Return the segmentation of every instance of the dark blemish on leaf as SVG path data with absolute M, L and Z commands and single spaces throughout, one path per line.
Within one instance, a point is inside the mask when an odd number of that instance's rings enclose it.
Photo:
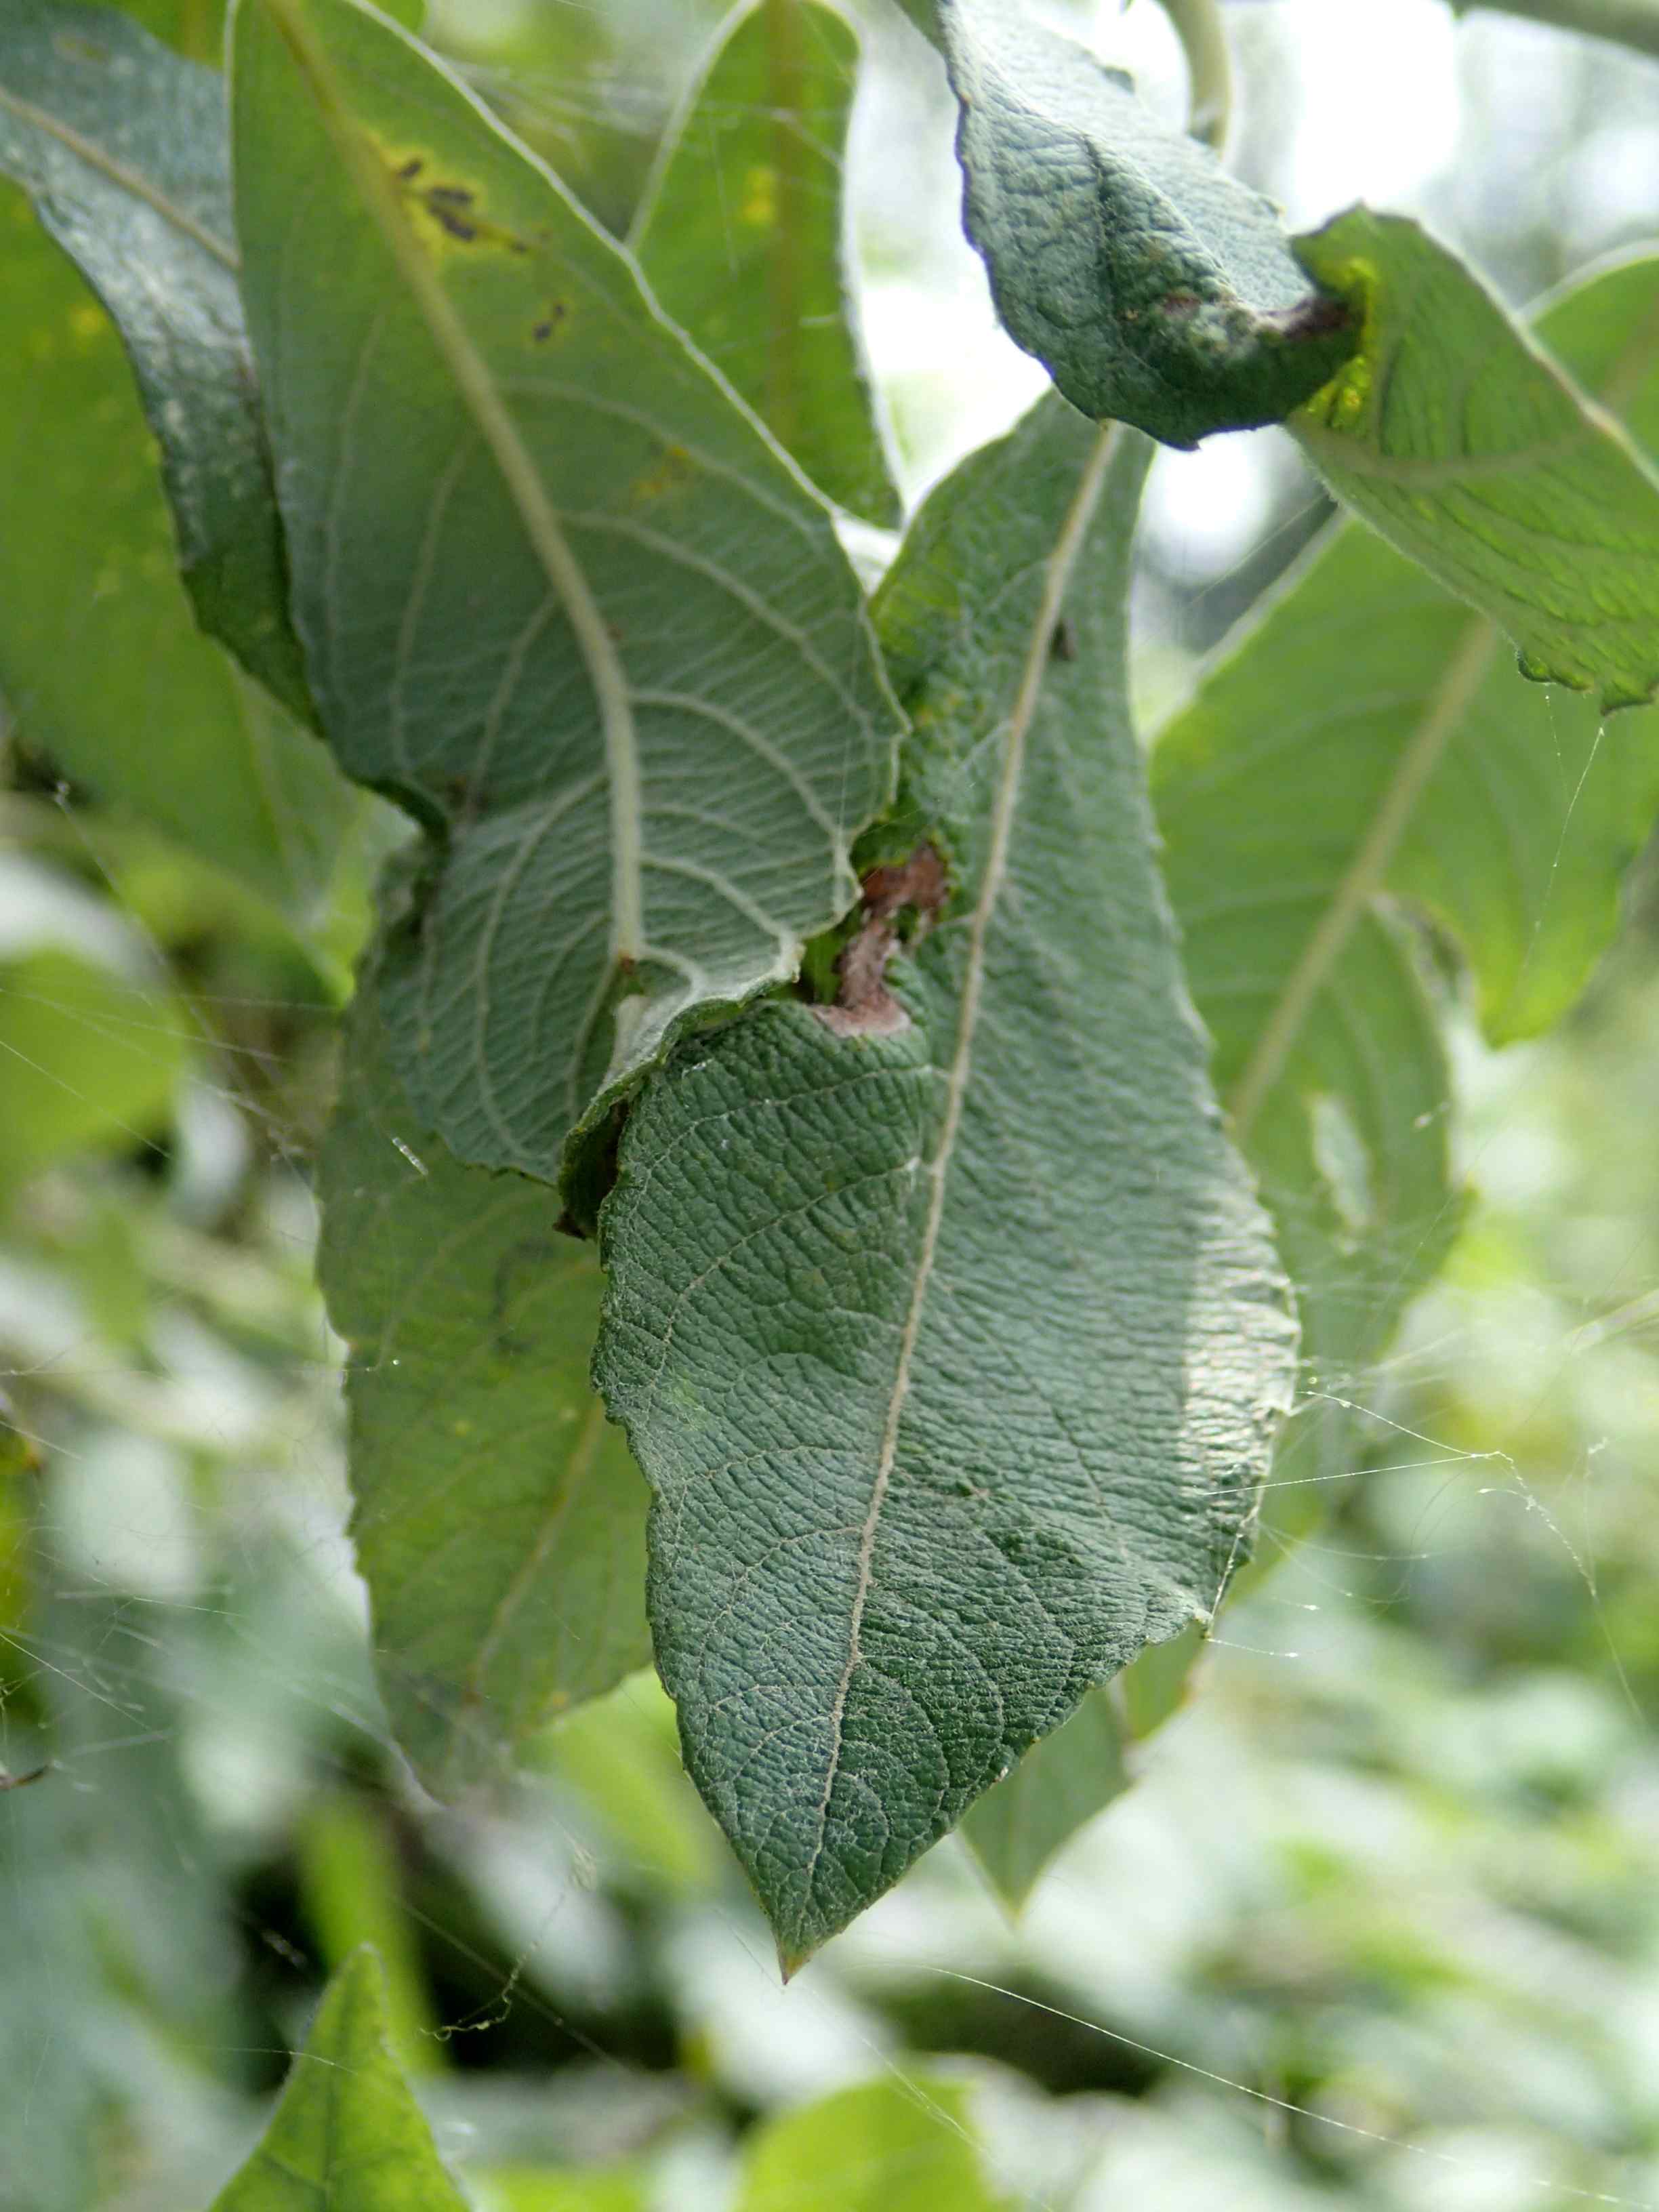
M 539 1236 L 521 1239 L 504 1251 L 495 1268 L 491 1300 L 491 1338 L 494 1348 L 501 1358 L 511 1359 L 526 1356 L 533 1347 L 526 1339 L 516 1335 L 510 1325 L 511 1315 L 519 1303 L 536 1291 L 538 1280 L 525 1281 L 527 1273 L 538 1278 L 543 1267 L 560 1257 L 558 1244 L 554 1237 Z
M 551 340 L 567 318 L 568 312 L 567 302 L 556 301 L 550 305 L 545 316 L 533 326 L 532 336 L 537 343 L 545 343 Z
M 26 1787 L 38 1782 L 52 1771 L 51 1764 L 47 1763 L 21 1774 L 14 1774 L 0 1767 L 0 1791 L 8 1791 Z
M 447 201 L 440 198 L 435 188 L 426 195 L 427 206 L 434 218 L 449 235 L 464 242 L 474 242 L 479 236 L 477 225 L 465 219 Z
M 897 918 L 907 910 L 917 915 L 921 934 L 937 915 L 948 893 L 948 878 L 943 860 L 933 845 L 922 844 L 903 862 L 875 867 L 863 878 L 863 925 L 843 949 L 836 965 L 839 988 L 835 1004 L 812 1010 L 830 1030 L 840 1036 L 892 1034 L 908 1027 L 909 1017 L 887 985 L 887 965 L 898 940 Z
M 405 182 L 411 181 L 421 173 L 424 167 L 424 160 L 419 156 L 413 156 L 395 173 L 399 179 Z
M 1161 304 L 1164 312 L 1170 316 L 1186 316 L 1195 313 L 1202 303 L 1198 295 L 1188 291 L 1177 291 L 1166 295 Z
M 1079 643 L 1075 625 L 1070 618 L 1063 617 L 1055 624 L 1050 641 L 1050 653 L 1052 659 L 1066 663 L 1075 663 L 1079 657 Z
M 1340 298 L 1322 292 L 1266 320 L 1286 339 L 1294 342 L 1328 337 L 1348 327 L 1354 319 L 1349 305 Z

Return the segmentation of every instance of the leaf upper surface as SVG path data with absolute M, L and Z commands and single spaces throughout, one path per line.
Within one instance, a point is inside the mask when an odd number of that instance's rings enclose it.
M 179 561 L 202 628 L 222 639 L 289 710 L 304 718 L 309 711 L 297 644 L 289 623 L 281 534 L 236 280 L 223 85 L 216 73 L 183 59 L 111 9 L 58 5 L 56 0 L 9 0 L 0 27 L 0 168 L 29 191 L 43 226 L 79 266 L 118 325 L 134 366 L 149 422 L 158 441 L 178 538 Z
M 1299 266 L 1272 204 L 1229 175 L 1206 147 L 1163 124 L 1137 97 L 1129 79 L 1030 19 L 1018 0 L 940 0 L 946 60 L 961 107 L 957 146 L 965 179 L 964 222 L 986 262 L 1000 319 L 1018 343 L 1044 362 L 1061 392 L 1088 416 L 1129 422 L 1182 447 L 1213 432 L 1282 420 L 1332 376 L 1354 344 L 1346 310 Z
M 1659 709 L 1620 715 L 1604 730 L 1594 701 L 1523 682 L 1498 629 L 1358 523 L 1339 524 L 1212 668 L 1153 748 L 1152 787 L 1194 995 L 1216 1042 L 1215 1075 L 1276 1215 L 1302 1296 L 1308 1351 L 1345 1371 L 1377 1354 L 1408 1298 L 1438 1266 L 1458 1218 L 1444 1133 L 1449 1079 L 1435 1021 L 1398 933 L 1377 911 L 1378 898 L 1403 897 L 1447 930 L 1474 971 L 1485 1031 L 1498 1044 L 1547 1029 L 1576 998 L 1616 927 L 1620 878 L 1659 810 Z M 1537 335 L 1588 389 L 1620 405 L 1640 445 L 1659 447 L 1659 260 L 1644 256 L 1605 270 L 1546 307 Z
M 1288 425 L 1342 500 L 1460 598 L 1487 614 L 1516 642 L 1523 674 L 1592 693 L 1604 709 L 1646 702 L 1659 683 L 1659 474 L 1525 336 L 1465 265 L 1409 220 L 1355 208 L 1297 245 L 1304 264 L 1364 315 L 1364 340 L 1352 362 Z
M 507 1765 L 526 1741 L 569 1705 L 607 1691 L 649 1656 L 643 1606 L 647 1492 L 619 1431 L 609 1425 L 586 1376 L 599 1319 L 600 1275 L 592 1249 L 559 1232 L 557 1198 L 533 1180 L 463 1166 L 417 1121 L 388 1062 L 376 981 L 371 969 L 352 1009 L 339 1103 L 319 1165 L 325 1224 L 319 1267 L 334 1328 L 347 1341 L 354 1544 L 373 1606 L 375 1662 L 394 1729 L 429 1788 L 446 1797 Z
M 467 2204 L 438 2156 L 428 2127 L 390 2050 L 383 1972 L 375 1954 L 367 1945 L 349 1957 L 328 1986 L 304 2049 L 298 2054 L 274 2116 L 250 2160 L 216 2197 L 211 2212 L 315 2212 L 319 2204 L 334 2212 L 467 2212 Z
M 900 514 L 843 269 L 842 161 L 860 54 L 855 33 L 836 9 L 812 0 L 745 0 L 723 27 L 706 71 L 686 102 L 636 222 L 631 241 L 658 299 L 726 375 L 817 486 L 839 504 L 880 525 L 896 525 Z
M 1127 542 L 1147 449 L 1128 432 L 1098 433 L 1052 396 L 1011 437 L 967 462 L 925 507 L 880 602 L 883 637 L 915 719 L 903 814 L 952 863 L 955 898 L 885 986 L 830 1011 L 771 1004 L 684 1049 L 636 1104 L 600 1233 L 612 1273 L 596 1373 L 654 1486 L 649 1604 L 659 1668 L 677 1703 L 689 1768 L 744 1863 L 793 1964 L 870 1903 L 1101 1679 L 1213 1607 L 1243 1529 L 1292 1371 L 1294 1333 L 1259 1212 L 1219 1127 L 1152 859 L 1150 822 L 1123 695 L 1122 628 Z
M 418 1111 L 463 1160 L 556 1176 L 572 1128 L 598 1118 L 683 1023 L 792 974 L 804 936 L 829 924 L 853 896 L 847 843 L 890 788 L 895 723 L 857 587 L 824 506 L 651 303 L 629 259 L 415 42 L 347 0 L 243 0 L 234 36 L 238 214 L 250 315 L 277 455 L 301 630 L 325 727 L 348 771 L 399 798 L 441 836 L 416 924 L 388 952 L 386 1003 L 395 1056 Z

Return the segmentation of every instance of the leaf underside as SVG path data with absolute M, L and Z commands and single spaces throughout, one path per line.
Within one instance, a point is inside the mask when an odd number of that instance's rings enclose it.
M 1459 260 L 1409 220 L 1355 208 L 1297 245 L 1304 265 L 1363 316 L 1364 342 L 1348 367 L 1289 425 L 1336 493 L 1378 532 L 1514 639 L 1525 675 L 1589 692 L 1606 710 L 1648 702 L 1659 682 L 1659 475 L 1532 343 Z
M 245 290 L 278 463 L 300 629 L 325 728 L 349 774 L 397 797 L 435 833 L 429 870 L 407 928 L 387 947 L 385 1001 L 394 1057 L 418 1113 L 462 1160 L 556 1178 L 572 1129 L 593 1127 L 677 1029 L 793 974 L 802 941 L 849 903 L 848 841 L 890 789 L 894 723 L 858 591 L 825 507 L 649 302 L 630 260 L 429 56 L 348 0 L 245 0 L 237 20 L 234 125 Z
M 691 1774 L 737 1849 L 793 1965 L 878 1897 L 1025 1751 L 1142 1647 L 1208 1615 L 1237 1550 L 1293 1369 L 1294 1332 L 1260 1214 L 1218 1126 L 1157 877 L 1121 666 L 1128 538 L 1148 450 L 1127 431 L 1101 434 L 1051 397 L 1011 437 L 966 462 L 919 518 L 878 607 L 884 644 L 915 720 L 902 810 L 954 871 L 954 896 L 885 985 L 850 993 L 836 1009 L 772 1004 L 683 1050 L 635 1106 L 600 1230 L 611 1276 L 596 1374 L 653 1486 L 648 1610 Z
M 161 459 L 177 533 L 177 558 L 203 629 L 222 641 L 291 712 L 310 713 L 296 641 L 289 623 L 281 533 L 237 284 L 222 82 L 215 71 L 185 61 L 115 12 L 39 0 L 9 0 L 0 27 L 0 169 L 29 191 L 42 225 L 76 263 L 112 318 L 129 352 Z
M 1018 0 L 950 0 L 940 7 L 948 67 L 961 108 L 957 147 L 965 181 L 964 223 L 988 266 L 1000 317 L 1012 337 L 1047 366 L 1060 391 L 1089 417 L 1126 421 L 1175 446 L 1189 447 L 1210 433 L 1281 421 L 1334 375 L 1355 343 L 1346 309 L 1299 266 L 1272 205 L 1227 173 L 1210 150 L 1159 121 L 1139 100 L 1128 78 L 1030 19 Z
M 1268 605 L 1228 647 L 1154 745 L 1152 784 L 1193 993 L 1215 1042 L 1215 1077 L 1275 1216 L 1302 1304 L 1306 1351 L 1324 1374 L 1352 1374 L 1382 1352 L 1407 1301 L 1437 1267 L 1460 1216 L 1446 1145 L 1449 1079 L 1437 1028 L 1405 939 L 1378 896 L 1430 915 L 1470 965 L 1484 1030 L 1495 1044 L 1542 1032 L 1572 1004 L 1618 924 L 1619 879 L 1659 809 L 1659 709 L 1622 714 L 1603 729 L 1595 701 L 1523 682 L 1498 629 L 1358 523 L 1336 525 Z M 1547 307 L 1535 332 L 1584 388 L 1618 405 L 1640 446 L 1659 447 L 1659 259 L 1645 256 L 1601 272 Z
M 857 35 L 837 10 L 810 0 L 746 0 L 723 27 L 707 69 L 677 120 L 630 239 L 654 294 L 823 491 L 842 507 L 879 525 L 896 526 L 901 517 L 843 270 L 842 162 L 860 58 Z
M 450 1797 L 508 1767 L 526 1741 L 570 1705 L 609 1690 L 649 1656 L 643 1607 L 646 1487 L 587 1380 L 601 1285 L 592 1249 L 559 1232 L 556 1197 L 528 1178 L 462 1166 L 414 1115 L 387 1060 L 375 974 L 370 966 L 351 1010 L 340 1097 L 318 1169 L 325 1224 L 319 1271 L 335 1330 L 347 1341 L 353 1541 L 372 1602 L 375 1663 L 397 1738 L 434 1795 Z

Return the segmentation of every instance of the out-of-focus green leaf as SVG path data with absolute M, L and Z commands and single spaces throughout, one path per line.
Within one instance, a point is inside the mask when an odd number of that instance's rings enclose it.
M 388 2046 L 384 1980 L 376 1954 L 366 1945 L 351 1957 L 331 1980 L 265 2134 L 249 2160 L 216 2199 L 212 2212 L 469 2212 L 466 2202 L 437 2155 L 431 2134 Z
M 859 2085 L 761 2124 L 749 2139 L 736 2212 L 997 2212 L 1000 2202 L 988 2185 L 970 2127 L 968 2095 L 959 2081 L 907 2071 L 903 2078 Z
M 653 1674 L 642 1672 L 606 1696 L 560 1723 L 547 1740 L 544 1759 L 549 1771 L 574 1789 L 617 1846 L 623 1880 L 641 1869 L 656 1881 L 678 1892 L 708 1889 L 716 1879 L 726 1857 L 720 1839 L 687 1778 L 678 1755 L 672 1706 Z
M 1659 710 L 1620 716 L 1604 730 L 1594 702 L 1522 682 L 1497 629 L 1365 529 L 1340 525 L 1207 675 L 1156 745 L 1152 774 L 1171 896 L 1182 925 L 1188 973 L 1216 1045 L 1216 1077 L 1276 1215 L 1301 1295 L 1310 1354 L 1341 1373 L 1376 1356 L 1408 1299 L 1437 1267 L 1458 1217 L 1445 1147 L 1448 1072 L 1408 951 L 1378 902 L 1400 897 L 1433 916 L 1470 963 L 1485 1030 L 1495 1043 L 1542 1031 L 1571 1004 L 1617 925 L 1620 879 L 1659 808 Z M 1580 380 L 1625 413 L 1639 443 L 1659 446 L 1659 261 L 1647 256 L 1607 270 L 1547 307 L 1537 336 Z
M 896 525 L 900 514 L 843 271 L 842 161 L 858 64 L 858 39 L 838 11 L 815 0 L 745 0 L 724 27 L 708 67 L 674 125 L 632 236 L 633 246 L 657 295 L 817 484 L 842 506 L 878 524 Z
M 298 1875 L 306 1915 L 327 1967 L 337 1970 L 364 1943 L 372 1948 L 380 1966 L 384 1985 L 387 2045 L 408 2074 L 433 2072 L 441 2065 L 442 2047 L 436 2038 L 437 2020 L 422 1968 L 411 1922 L 404 1908 L 397 1840 L 384 1814 L 355 1793 L 337 1790 L 317 1798 L 308 1808 L 298 1841 Z
M 296 641 L 288 618 L 283 549 L 237 287 L 222 83 L 215 73 L 180 59 L 118 14 L 43 0 L 9 0 L 0 22 L 0 168 L 28 191 L 42 224 L 89 281 L 122 335 L 161 455 L 182 571 L 202 629 L 223 640 L 278 699 L 303 717 L 309 710 Z M 60 447 L 74 438 L 82 418 L 72 392 L 57 392 L 52 404 Z M 56 386 L 57 378 L 35 368 L 36 381 Z
M 335 1329 L 347 1340 L 354 1540 L 373 1607 L 376 1664 L 395 1730 L 429 1788 L 448 1796 L 504 1765 L 557 1711 L 610 1688 L 648 1656 L 643 1607 L 645 1486 L 587 1379 L 601 1291 L 593 1249 L 560 1232 L 558 1200 L 543 1184 L 460 1165 L 412 1111 L 386 1058 L 376 976 L 370 971 L 352 1012 L 339 1102 L 319 1169 L 325 1225 L 319 1269 Z
M 1024 1905 L 1052 1857 L 1071 1837 L 1129 1786 L 1131 1778 L 1124 1762 L 1125 1737 L 1110 1685 L 1090 1691 L 1071 1718 L 1058 1730 L 1030 1747 L 1010 1774 L 970 1808 L 963 1823 L 962 1835 L 1005 1904 L 1016 1911 Z
M 469 2176 L 485 2212 L 651 2212 L 653 2197 L 646 2178 L 635 2171 L 564 2171 L 543 2167 L 492 2167 Z
M 234 102 L 244 283 L 280 469 L 301 631 L 323 718 L 343 764 L 445 831 L 413 925 L 388 946 L 386 1002 L 394 1053 L 418 1112 L 464 1160 L 556 1177 L 573 1128 L 592 1129 L 681 1026 L 793 974 L 804 935 L 833 921 L 854 894 L 846 848 L 889 790 L 895 725 L 857 586 L 825 508 L 648 301 L 631 262 L 433 60 L 350 0 L 248 0 L 237 19 Z M 570 1201 L 585 1214 L 594 1200 L 576 1176 Z
M 1516 642 L 1524 674 L 1590 692 L 1605 709 L 1647 702 L 1659 683 L 1659 475 L 1528 339 L 1466 267 L 1408 219 L 1355 209 L 1297 244 L 1305 267 L 1346 300 L 1364 329 L 1359 352 L 1289 425 L 1341 499 L 1458 596 L 1490 617 Z
M 1210 149 L 1160 121 L 1139 99 L 1129 79 L 1031 19 L 1021 0 L 940 0 L 946 59 L 962 110 L 957 145 L 965 179 L 964 224 L 987 264 L 999 313 L 1012 337 L 1045 364 L 1064 396 L 1092 419 L 1121 419 L 1176 446 L 1189 447 L 1212 432 L 1281 421 L 1332 377 L 1355 343 L 1345 307 L 1299 267 L 1272 204 L 1226 173 Z
M 654 1486 L 649 1601 L 658 1662 L 678 1707 L 690 1770 L 751 1877 L 792 1964 L 863 1910 L 1101 1680 L 1212 1608 L 1235 1559 L 1293 1372 L 1294 1333 L 1261 1216 L 1218 1124 L 1153 861 L 1150 814 L 1123 692 L 1127 547 L 1149 448 L 1127 430 L 1097 431 L 1053 394 L 1008 438 L 968 460 L 922 509 L 878 605 L 884 646 L 914 718 L 896 863 L 866 875 L 866 919 L 842 955 L 838 1006 L 770 1005 L 684 1048 L 635 1107 L 601 1228 L 611 1279 L 596 1373 Z M 906 908 L 921 933 L 884 978 Z
M 179 578 L 166 501 L 129 364 L 108 319 L 58 249 L 41 233 L 21 193 L 0 185 L 0 289 L 5 299 L 6 342 L 0 349 L 0 682 L 22 747 L 95 799 L 137 816 L 302 921 L 329 882 L 341 841 L 362 805 L 321 747 L 200 634 Z

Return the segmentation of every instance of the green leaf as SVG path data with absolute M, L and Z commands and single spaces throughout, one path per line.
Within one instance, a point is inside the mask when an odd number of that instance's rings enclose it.
M 1524 674 L 1593 693 L 1606 710 L 1649 701 L 1659 682 L 1659 477 L 1613 426 L 1581 396 L 1456 258 L 1407 219 L 1354 209 L 1297 245 L 1304 265 L 1346 299 L 1364 331 L 1358 354 L 1289 426 L 1342 501 L 1455 593 L 1492 618 L 1516 643 Z
M 843 275 L 842 160 L 858 67 L 858 38 L 836 10 L 811 0 L 745 0 L 724 27 L 707 68 L 674 125 L 633 231 L 632 246 L 657 296 L 822 490 L 848 509 L 885 526 L 901 516 Z
M 328 1985 L 304 2050 L 298 2055 L 275 2113 L 252 2158 L 215 2200 L 214 2212 L 468 2212 L 466 2202 L 440 2160 L 428 2128 L 389 2049 L 383 1975 L 374 1952 L 366 1945 L 349 1958 Z
M 903 2079 L 860 2084 L 762 2124 L 749 2137 L 736 2212 L 997 2212 L 1001 2201 L 988 2187 L 970 2129 L 968 2093 L 963 2084 L 941 2076 L 907 2073 Z
M 7 343 L 0 349 L 0 679 L 21 744 L 51 774 L 70 777 L 86 795 L 136 815 L 302 921 L 311 915 L 332 874 L 343 837 L 362 804 L 319 746 L 199 633 L 178 575 L 166 501 L 130 367 L 109 319 L 62 253 L 39 229 L 21 194 L 0 185 L 0 290 L 6 301 Z
M 879 603 L 884 641 L 915 718 L 901 842 L 913 863 L 867 875 L 866 925 L 842 957 L 841 1006 L 770 1005 L 683 1051 L 636 1104 L 601 1228 L 611 1277 L 596 1374 L 654 1487 L 649 1601 L 659 1668 L 678 1706 L 689 1769 L 744 1863 L 793 1965 L 869 1904 L 1101 1680 L 1212 1608 L 1238 1548 L 1292 1373 L 1294 1333 L 1261 1216 L 1218 1126 L 1152 860 L 1150 817 L 1124 697 L 1123 616 L 1129 535 L 1148 449 L 1126 431 L 1099 433 L 1051 397 L 1009 438 L 967 462 L 924 508 Z M 934 851 L 950 855 L 945 915 L 881 977 L 905 896 L 923 921 L 942 890 Z
M 1594 702 L 1522 682 L 1497 630 L 1358 524 L 1339 525 L 1212 669 L 1154 748 L 1152 787 L 1194 993 L 1216 1042 L 1215 1074 L 1273 1210 L 1302 1297 L 1309 1352 L 1341 1373 L 1377 1355 L 1408 1298 L 1437 1267 L 1458 1217 L 1447 1156 L 1444 1055 L 1407 948 L 1379 902 L 1399 898 L 1431 916 L 1470 963 L 1486 1034 L 1496 1044 L 1542 1031 L 1570 1006 L 1617 926 L 1619 879 L 1659 810 L 1659 712 L 1641 710 L 1603 727 Z M 1537 335 L 1575 375 L 1623 410 L 1641 443 L 1659 447 L 1659 258 L 1644 257 L 1607 270 L 1546 308 Z
M 1309 283 L 1270 204 L 1224 172 L 1210 149 L 1164 125 L 1138 100 L 1130 79 L 1027 17 L 1020 0 L 940 0 L 947 64 L 962 108 L 957 147 L 965 177 L 964 225 L 987 264 L 1000 317 L 1016 343 L 1045 363 L 1060 392 L 1089 417 L 1125 421 L 1182 447 L 1213 432 L 1280 421 L 1329 380 L 1352 349 L 1353 335 L 1341 303 Z
M 353 1007 L 339 1101 L 319 1168 L 324 1219 L 319 1271 L 333 1325 L 347 1342 L 354 1540 L 372 1603 L 377 1668 L 395 1732 L 430 1789 L 447 1797 L 502 1766 L 559 1711 L 607 1690 L 649 1656 L 642 1602 L 646 1492 L 619 1432 L 609 1426 L 586 1376 L 599 1311 L 600 1275 L 593 1251 L 560 1232 L 555 1194 L 527 1178 L 462 1166 L 415 1115 L 387 1062 L 377 981 L 369 974 Z
M 386 1000 L 396 1058 L 420 1114 L 464 1160 L 554 1176 L 572 1127 L 593 1126 L 680 1028 L 793 973 L 804 935 L 828 925 L 853 895 L 846 846 L 889 789 L 894 723 L 858 590 L 825 507 L 652 306 L 622 249 L 418 46 L 349 0 L 244 0 L 234 33 L 238 211 L 249 308 L 280 467 L 300 623 L 325 724 L 348 771 L 398 797 L 442 836 L 416 919 L 389 950 Z
M 485 2212 L 651 2212 L 653 2199 L 648 2177 L 635 2168 L 601 2170 L 518 2166 L 481 2169 L 474 2177 Z
M 283 544 L 237 288 L 222 86 L 216 73 L 182 60 L 119 15 L 44 0 L 9 0 L 0 34 L 0 168 L 30 192 L 43 226 L 75 261 L 115 321 L 131 358 L 148 419 L 158 440 L 178 537 L 178 558 L 202 628 L 222 641 L 296 714 L 309 713 L 297 645 L 289 623 Z
M 1076 1832 L 1131 1786 L 1132 1778 L 1125 1764 L 1126 1734 L 1110 1685 L 1090 1690 L 1069 1721 L 1025 1753 L 1013 1771 L 969 1808 L 961 1834 L 1005 1905 L 1015 1912 L 1024 1905 L 1051 1859 Z
M 0 1156 L 0 1188 L 6 1189 L 43 1166 L 97 1143 L 129 1152 L 162 1133 L 188 1059 L 189 1023 L 164 977 L 114 911 L 69 880 L 13 854 L 0 865 L 0 1127 L 6 1133 Z

